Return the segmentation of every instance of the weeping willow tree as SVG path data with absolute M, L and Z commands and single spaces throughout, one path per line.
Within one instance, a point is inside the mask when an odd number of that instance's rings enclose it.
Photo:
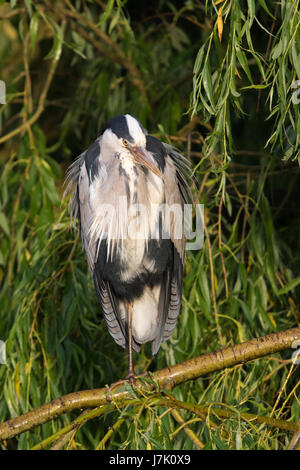
M 0 6 L 0 129 L 0 230 L 0 337 L 2 348 L 0 371 L 0 422 L 19 416 L 63 396 L 84 390 L 100 389 L 126 375 L 127 356 L 110 338 L 100 311 L 79 241 L 71 231 L 66 201 L 61 202 L 66 168 L 99 134 L 106 121 L 116 114 L 131 113 L 153 134 L 177 147 L 193 164 L 197 188 L 194 192 L 195 201 L 205 204 L 205 238 L 202 250 L 187 252 L 182 311 L 174 334 L 154 359 L 146 346 L 134 359 L 137 372 L 148 371 L 152 386 L 139 389 L 125 384 L 122 407 L 116 398 L 103 408 L 103 394 L 82 413 L 74 406 L 33 428 L 1 442 L 2 449 L 56 448 L 79 449 L 296 449 L 299 436 L 299 366 L 292 356 L 291 341 L 280 347 L 280 335 L 292 329 L 299 332 L 300 234 L 299 192 L 300 86 L 300 18 L 298 1 L 249 1 L 220 0 L 213 2 L 163 0 L 153 2 L 85 0 L 1 1 Z M 235 345 L 250 344 L 257 338 L 271 338 L 277 347 L 268 349 L 263 358 L 252 356 L 222 363 L 188 380 L 174 381 L 172 390 L 166 386 L 161 370 L 180 371 L 180 363 L 196 366 L 193 357 L 218 358 L 217 350 L 223 348 L 225 356 Z

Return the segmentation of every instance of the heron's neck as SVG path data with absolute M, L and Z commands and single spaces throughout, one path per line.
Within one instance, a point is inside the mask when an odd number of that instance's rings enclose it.
M 124 180 L 128 205 L 132 204 L 136 204 L 139 202 L 137 189 L 139 172 L 136 166 L 132 160 L 127 158 L 120 158 L 120 162 L 119 171 L 120 177 Z

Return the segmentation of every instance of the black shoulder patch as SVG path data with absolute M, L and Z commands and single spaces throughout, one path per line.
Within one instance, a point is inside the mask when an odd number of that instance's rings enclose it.
M 150 135 L 146 135 L 146 149 L 153 154 L 153 156 L 155 159 L 160 170 L 164 172 L 165 164 L 165 159 L 167 155 L 166 149 L 165 148 L 161 142 L 156 138 Z
M 97 140 L 86 150 L 85 155 L 85 163 L 89 179 L 91 183 L 98 174 L 100 165 L 99 157 L 100 153 L 100 144 L 99 140 Z
M 120 115 L 110 119 L 107 124 L 105 129 L 103 130 L 110 129 L 120 138 L 123 138 L 128 140 L 129 142 L 133 142 L 133 140 L 130 134 L 129 133 L 129 129 L 127 123 L 127 121 L 125 115 Z

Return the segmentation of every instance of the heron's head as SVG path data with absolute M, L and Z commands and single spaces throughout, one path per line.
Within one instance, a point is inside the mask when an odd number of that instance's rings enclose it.
M 101 148 L 113 156 L 117 155 L 119 157 L 123 160 L 133 161 L 135 165 L 140 165 L 145 167 L 161 178 L 162 174 L 159 169 L 155 160 L 151 154 L 146 148 L 146 137 L 147 133 L 138 120 L 127 113 L 126 115 L 120 115 L 113 118 L 109 121 L 104 132 L 103 133 L 101 143 Z

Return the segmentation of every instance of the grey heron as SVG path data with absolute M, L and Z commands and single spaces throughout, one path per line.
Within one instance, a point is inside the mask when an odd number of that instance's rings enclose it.
M 174 330 L 181 305 L 184 256 L 184 225 L 183 214 L 184 204 L 189 201 L 190 163 L 172 147 L 147 133 L 137 118 L 127 114 L 110 119 L 101 135 L 73 162 L 68 171 L 66 192 L 71 192 L 70 202 L 72 218 L 78 219 L 82 242 L 97 294 L 109 332 L 117 344 L 129 350 L 129 366 L 128 379 L 134 377 L 132 350 L 139 351 L 142 343 L 151 342 L 153 356 L 158 352 L 161 342 L 168 339 Z

